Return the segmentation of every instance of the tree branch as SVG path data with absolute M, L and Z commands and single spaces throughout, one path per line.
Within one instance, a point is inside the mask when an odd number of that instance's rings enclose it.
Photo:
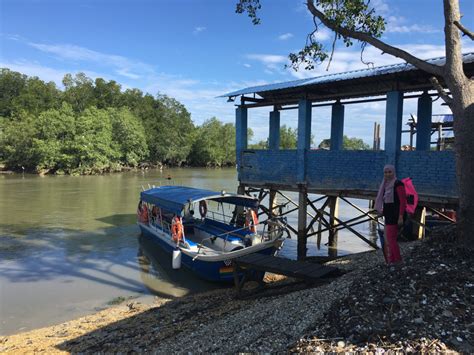
M 465 76 L 463 72 L 463 64 L 460 35 L 458 29 L 453 23 L 460 20 L 459 1 L 457 0 L 443 0 L 444 13 L 445 27 L 444 26 L 445 38 L 446 62 L 445 67 L 446 75 L 450 77 L 450 79 L 461 84 Z
M 443 76 L 444 72 L 444 67 L 431 64 L 414 56 L 403 50 L 389 45 L 384 42 L 369 35 L 363 32 L 351 30 L 335 24 L 314 6 L 314 0 L 307 0 L 307 6 L 312 15 L 320 19 L 320 20 L 325 26 L 343 36 L 353 38 L 363 42 L 366 42 L 383 51 L 384 52 L 400 58 L 420 69 L 425 71 L 434 75 Z
M 472 32 L 461 24 L 459 21 L 454 21 L 454 26 L 455 24 L 462 33 L 467 36 L 472 40 L 474 41 L 474 33 Z
M 430 80 L 431 83 L 437 91 L 442 99 L 451 107 L 451 105 L 453 101 L 453 99 L 449 96 L 441 85 L 436 77 L 431 77 Z
M 337 40 L 337 33 L 334 33 L 334 38 L 332 44 L 331 52 L 328 63 L 326 70 L 327 72 L 329 69 L 330 65 L 333 58 L 334 53 L 335 49 L 335 45 Z

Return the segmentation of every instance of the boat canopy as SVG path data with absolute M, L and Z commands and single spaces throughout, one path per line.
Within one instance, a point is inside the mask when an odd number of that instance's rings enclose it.
M 249 196 L 217 192 L 208 190 L 182 186 L 162 186 L 143 191 L 141 193 L 141 200 L 150 203 L 173 213 L 180 214 L 185 205 L 204 200 L 211 200 L 219 202 L 227 203 L 245 207 L 257 208 L 259 203 L 258 199 Z

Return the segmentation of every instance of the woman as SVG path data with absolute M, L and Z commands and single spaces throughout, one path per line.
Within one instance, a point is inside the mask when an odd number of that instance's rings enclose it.
M 395 167 L 392 165 L 386 165 L 384 168 L 384 178 L 380 186 L 375 203 L 376 210 L 383 215 L 385 220 L 384 245 L 384 255 L 387 263 L 389 264 L 399 262 L 402 260 L 399 247 L 397 242 L 398 230 L 399 226 L 403 226 L 403 218 L 406 208 L 406 196 L 404 184 L 396 178 L 395 171 Z

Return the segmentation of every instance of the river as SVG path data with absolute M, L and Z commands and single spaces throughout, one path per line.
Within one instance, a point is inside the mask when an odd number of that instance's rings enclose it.
M 235 192 L 237 187 L 236 171 L 232 168 L 224 169 L 185 168 L 158 170 L 136 171 L 96 176 L 68 176 L 0 175 L 0 335 L 7 335 L 62 322 L 102 309 L 118 300 L 142 298 L 151 300 L 154 296 L 177 297 L 214 288 L 219 286 L 201 280 L 185 270 L 172 270 L 170 257 L 161 253 L 154 243 L 141 237 L 135 222 L 135 211 L 142 186 L 171 184 L 199 187 L 213 190 Z M 367 245 L 351 233 L 343 231 L 339 233 L 338 255 L 370 250 Z M 296 258 L 296 238 L 286 240 L 280 255 L 290 258 Z M 324 244 L 319 251 L 314 238 L 308 238 L 308 255 L 327 255 L 328 251 Z M 341 202 L 339 215 L 343 220 L 355 215 L 355 210 Z M 369 223 L 355 227 L 364 235 L 371 235 Z M 289 223 L 296 223 L 296 213 L 289 216 Z M 367 201 L 354 201 L 362 207 L 367 207 Z M 323 245 L 328 237 L 323 237 Z

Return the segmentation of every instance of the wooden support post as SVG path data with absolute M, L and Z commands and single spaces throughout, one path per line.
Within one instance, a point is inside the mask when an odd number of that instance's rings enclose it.
M 269 127 L 270 125 L 269 134 L 269 149 L 272 150 L 277 150 L 279 149 L 280 141 L 280 113 L 275 107 L 274 111 L 270 112 Z
M 423 226 L 425 225 L 426 215 L 426 208 L 424 207 L 420 207 L 420 206 L 416 208 L 413 218 L 417 223 L 413 223 L 411 233 L 413 237 L 417 239 L 421 239 L 423 238 L 425 233 L 425 229 Z
M 339 201 L 338 197 L 333 197 L 333 196 L 329 198 L 330 220 L 329 219 L 330 226 L 335 229 L 329 230 L 328 251 L 328 256 L 333 257 L 337 256 L 337 252 L 338 234 L 337 229 L 338 209 Z
M 278 209 L 277 190 L 270 189 L 269 196 L 269 205 L 270 215 L 269 217 L 270 219 L 278 215 L 279 212 Z
M 416 151 L 429 151 L 430 149 L 431 134 L 432 114 L 432 102 L 430 97 L 426 91 L 418 99 L 417 119 L 416 126 Z
M 386 109 L 385 140 L 385 151 L 387 158 L 387 162 L 396 166 L 398 156 L 401 144 L 402 117 L 403 111 L 403 92 L 397 91 L 392 91 L 387 93 Z
M 239 216 L 242 216 L 244 212 L 244 207 L 236 205 L 235 206 L 231 222 L 234 223 L 238 223 L 239 221 Z M 245 185 L 241 184 L 239 184 L 237 190 L 237 194 L 245 195 Z
M 317 249 L 320 250 L 321 243 L 322 231 L 321 233 L 322 227 L 321 221 L 322 219 L 320 216 L 318 225 L 317 240 Z
M 272 189 L 270 189 L 269 194 L 269 214 L 268 218 L 271 219 L 277 216 L 278 216 L 279 211 L 278 210 L 277 191 Z M 268 232 L 270 233 L 274 231 L 273 225 L 269 224 L 268 227 Z
M 297 260 L 304 260 L 306 256 L 307 248 L 307 235 L 306 231 L 307 211 L 307 190 L 305 185 L 299 185 L 299 199 L 298 218 L 297 255 Z
M 344 117 L 344 106 L 339 101 L 332 105 L 331 127 L 330 146 L 330 150 L 343 150 L 343 139 Z
M 236 158 L 238 177 L 239 182 L 241 178 L 242 158 L 243 150 L 247 149 L 248 141 L 248 115 L 247 108 L 241 107 L 236 108 Z

